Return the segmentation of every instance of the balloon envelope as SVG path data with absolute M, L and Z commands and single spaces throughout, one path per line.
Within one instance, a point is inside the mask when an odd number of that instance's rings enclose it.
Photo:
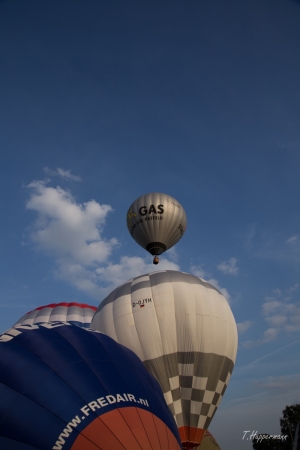
M 114 290 L 99 306 L 90 326 L 105 333 L 135 352 L 160 383 L 167 403 L 176 421 L 184 448 L 193 448 L 200 444 L 205 429 L 207 429 L 228 384 L 235 360 L 237 348 L 237 330 L 234 318 L 227 301 L 215 287 L 198 277 L 185 273 L 170 270 L 151 273 L 132 279 Z
M 29 312 L 19 319 L 14 326 L 25 325 L 30 325 L 44 323 L 49 323 L 59 321 L 68 322 L 81 327 L 89 328 L 94 314 L 97 308 L 94 306 L 72 302 L 71 303 L 64 302 L 56 304 L 54 303 L 39 307 L 34 310 Z
M 185 231 L 187 223 L 186 214 L 181 204 L 174 198 L 165 194 L 159 193 L 150 193 L 140 197 L 133 202 L 129 209 L 126 217 L 128 230 L 135 241 L 146 250 L 153 255 L 159 255 L 173 246 L 180 240 Z
M 0 448 L 18 450 L 149 450 L 180 450 L 180 442 L 175 423 L 156 380 L 149 374 L 142 363 L 135 354 L 103 334 L 66 323 L 55 323 L 12 328 L 0 336 Z
M 220 446 L 219 445 L 214 437 L 210 432 L 206 430 L 203 437 L 201 444 L 197 447 L 197 450 L 221 450 Z

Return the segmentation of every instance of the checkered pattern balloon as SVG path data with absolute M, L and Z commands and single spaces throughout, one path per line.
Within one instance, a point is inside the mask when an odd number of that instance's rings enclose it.
M 135 352 L 144 363 L 147 368 L 159 381 L 166 401 L 176 421 L 184 448 L 194 449 L 200 442 L 214 415 L 227 387 L 235 362 L 237 347 L 237 330 L 235 321 L 228 303 L 222 294 L 211 284 L 193 275 L 175 271 L 159 271 L 135 278 L 125 283 L 113 291 L 99 306 L 92 322 L 91 327 L 106 334 Z

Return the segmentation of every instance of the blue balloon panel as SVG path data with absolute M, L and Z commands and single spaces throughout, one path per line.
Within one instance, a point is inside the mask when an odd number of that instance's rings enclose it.
M 0 448 L 4 450 L 138 450 L 180 450 L 180 440 L 175 422 L 166 404 L 159 384 L 133 352 L 101 333 L 69 324 L 57 322 L 39 325 L 26 325 L 10 329 L 0 337 Z

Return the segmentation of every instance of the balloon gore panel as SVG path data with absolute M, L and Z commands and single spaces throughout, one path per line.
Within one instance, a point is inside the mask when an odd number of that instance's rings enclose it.
M 176 422 L 184 449 L 191 449 L 198 446 L 214 415 L 224 395 L 235 363 L 237 348 L 237 329 L 234 317 L 227 301 L 218 289 L 206 281 L 188 273 L 170 270 L 165 270 L 142 275 L 128 281 L 113 291 L 100 304 L 92 320 L 91 327 L 108 335 L 137 354 L 149 371 L 159 382 L 170 410 Z
M 134 353 L 102 333 L 77 327 L 67 323 L 55 323 L 12 328 L 0 336 L 0 448 L 18 450 L 65 450 L 128 449 L 161 449 L 180 450 L 180 440 L 173 417 L 169 411 L 158 383 L 147 371 L 142 363 Z M 154 429 L 164 430 L 161 437 L 154 433 Z M 161 446 L 167 439 L 169 447 Z M 158 442 L 158 446 L 153 446 L 154 439 Z M 112 447 L 107 446 L 109 442 L 114 443 Z
M 96 310 L 95 306 L 73 302 L 68 303 L 66 302 L 56 304 L 54 303 L 39 307 L 27 313 L 18 320 L 14 326 L 39 324 L 42 323 L 51 323 L 57 321 L 62 321 L 71 323 L 77 326 L 86 328 L 90 327 L 91 321 Z

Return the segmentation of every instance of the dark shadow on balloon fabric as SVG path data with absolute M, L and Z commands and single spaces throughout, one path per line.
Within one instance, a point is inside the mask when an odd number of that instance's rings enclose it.
M 166 404 L 159 384 L 133 352 L 119 344 L 104 334 L 65 323 L 41 324 L 10 329 L 0 337 L 0 448 L 7 450 L 81 450 L 159 450 L 180 450 L 180 440 L 175 422 Z

